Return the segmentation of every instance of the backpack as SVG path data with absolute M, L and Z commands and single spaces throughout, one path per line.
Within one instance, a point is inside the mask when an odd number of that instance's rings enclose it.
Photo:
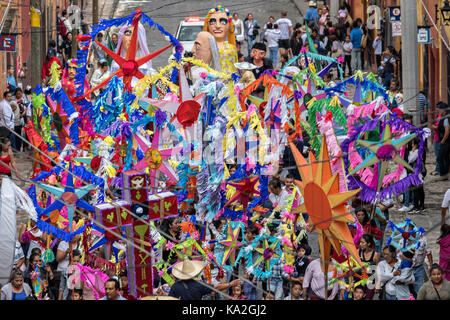
M 58 19 L 59 32 L 64 38 L 67 34 L 67 29 L 63 20 L 62 19 Z

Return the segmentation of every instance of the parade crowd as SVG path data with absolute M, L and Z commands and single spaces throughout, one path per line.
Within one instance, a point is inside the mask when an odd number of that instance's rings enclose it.
M 264 280 L 258 279 L 246 269 L 243 256 L 231 270 L 222 268 L 216 262 L 209 265 L 210 279 L 197 279 L 206 266 L 189 259 L 181 260 L 177 268 L 169 269 L 168 273 L 172 281 L 168 281 L 153 267 L 153 295 L 177 298 L 183 300 L 333 300 L 450 300 L 450 226 L 445 219 L 449 215 L 450 188 L 446 192 L 441 205 L 442 215 L 439 239 L 431 239 L 426 235 L 421 235 L 419 248 L 403 251 L 386 241 L 389 236 L 386 232 L 390 217 L 398 212 L 419 215 L 425 210 L 425 194 L 423 185 L 413 186 L 400 197 L 380 200 L 376 203 L 366 202 L 356 196 L 351 199 L 350 211 L 361 228 L 360 238 L 356 246 L 360 260 L 369 266 L 364 273 L 370 281 L 361 283 L 363 273 L 360 269 L 346 274 L 340 281 L 325 281 L 318 252 L 312 242 L 316 241 L 314 231 L 297 229 L 296 234 L 305 234 L 295 248 L 294 270 L 290 274 L 283 268 L 281 257 L 272 257 L 275 261 L 270 275 Z M 304 19 L 290 17 L 286 11 L 278 17 L 270 16 L 265 24 L 259 23 L 249 12 L 242 21 L 239 13 L 233 14 L 239 61 L 252 64 L 247 82 L 251 84 L 268 70 L 283 70 L 287 62 L 303 51 L 311 52 L 313 47 L 321 55 L 343 59 L 344 77 L 351 77 L 356 70 L 371 70 L 376 74 L 378 83 L 386 88 L 393 108 L 404 121 L 411 123 L 413 118 L 405 112 L 401 83 L 401 55 L 391 46 L 386 47 L 381 30 L 377 30 L 375 39 L 360 19 L 352 19 L 345 4 L 339 9 L 338 23 L 332 23 L 327 6 L 317 8 L 316 1 L 311 1 Z M 15 248 L 14 266 L 9 283 L 1 287 L 1 300 L 34 300 L 38 288 L 42 299 L 55 300 L 95 300 L 97 294 L 81 275 L 79 266 L 86 265 L 86 257 L 82 250 L 83 240 L 79 234 L 70 241 L 52 239 L 54 260 L 46 263 L 48 234 L 40 230 L 30 218 L 28 223 L 21 225 Z M 8 76 L 9 90 L 3 93 L 3 99 L 0 103 L 0 175 L 25 179 L 17 167 L 17 153 L 31 153 L 30 140 L 23 127 L 32 120 L 32 88 L 28 86 L 24 89 L 18 86 L 12 69 Z M 258 235 L 267 233 L 275 237 L 281 234 L 280 212 L 276 208 L 285 206 L 290 195 L 299 191 L 295 181 L 300 179 L 293 152 L 287 144 L 278 170 L 269 180 L 269 197 L 262 205 L 265 213 L 251 211 L 244 237 L 239 234 L 236 241 L 249 245 Z M 432 114 L 425 92 L 420 94 L 420 123 L 430 128 L 433 148 L 426 156 L 432 157 L 436 168 L 427 176 L 426 168 L 422 173 L 422 181 L 449 181 L 450 127 L 448 117 L 450 110 L 446 103 L 441 102 L 436 106 L 437 114 Z M 54 61 L 63 69 L 71 64 L 72 36 L 66 10 L 62 11 L 58 25 L 58 38 L 50 42 L 43 65 L 41 78 L 45 86 L 51 78 L 51 67 Z M 185 228 L 196 214 L 195 203 L 199 201 L 197 194 L 193 203 L 177 217 L 155 222 L 155 233 L 168 239 L 173 244 L 182 243 L 190 231 Z M 102 300 L 137 300 L 128 290 L 128 274 L 126 270 L 117 271 L 108 269 L 101 285 L 105 294 Z M 112 60 L 98 44 L 94 43 L 89 52 L 88 80 L 90 88 L 94 88 L 110 76 Z M 227 238 L 227 219 L 219 216 L 209 227 L 211 252 L 225 250 L 216 243 Z M 118 47 L 118 33 L 100 32 L 97 36 L 97 41 L 114 51 Z M 419 141 L 413 140 L 407 144 L 403 160 L 414 166 L 418 155 Z M 311 150 L 310 138 L 304 129 L 302 141 L 295 142 L 297 148 L 306 158 Z M 180 257 L 169 255 L 170 248 L 163 246 L 158 249 L 158 257 L 172 264 Z M 330 88 L 339 80 L 338 68 L 332 68 L 323 79 Z M 90 213 L 80 208 L 74 215 L 75 223 Z M 430 247 L 432 240 L 440 246 L 439 257 L 433 256 Z M 126 243 L 119 241 L 119 262 L 123 260 Z M 93 101 L 102 94 L 103 88 L 91 93 Z M 258 87 L 254 95 L 264 97 L 264 88 Z M 103 258 L 107 257 L 106 251 L 98 249 L 95 254 Z M 337 269 L 332 264 L 328 279 L 332 279 Z M 345 261 L 333 250 L 333 258 L 341 263 Z M 228 164 L 227 170 L 231 173 L 236 172 L 236 165 Z M 121 189 L 111 190 L 115 197 L 120 198 Z M 355 227 L 350 227 L 353 237 L 360 231 Z M 42 192 L 40 202 L 45 204 L 47 195 Z M 243 244 L 235 253 L 238 258 L 240 250 L 248 250 Z M 264 261 L 256 267 L 264 271 Z M 404 168 L 404 176 L 413 173 Z M 36 279 L 40 279 L 40 288 L 36 287 Z M 192 224 L 199 231 L 202 225 Z

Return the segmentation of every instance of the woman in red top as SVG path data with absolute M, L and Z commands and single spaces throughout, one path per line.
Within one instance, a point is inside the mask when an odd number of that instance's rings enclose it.
M 0 141 L 1 146 L 0 161 L 0 174 L 5 174 L 11 177 L 11 168 L 15 170 L 17 178 L 21 179 L 17 169 L 15 159 L 14 160 L 14 155 L 11 149 L 11 143 L 9 139 L 5 138 L 1 138 Z
M 383 236 L 383 232 L 381 230 L 376 224 L 374 220 L 371 220 L 367 211 L 365 208 L 359 208 L 357 209 L 356 210 L 356 214 L 358 221 L 362 227 L 363 229 L 363 234 L 369 234 L 375 238 L 377 240 L 381 240 Z

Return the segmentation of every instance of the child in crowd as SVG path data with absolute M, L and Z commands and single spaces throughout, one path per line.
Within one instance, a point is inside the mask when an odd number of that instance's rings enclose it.
M 283 300 L 303 300 L 302 295 L 302 285 L 298 282 L 293 282 L 291 283 L 291 287 L 290 294 Z
M 247 297 L 243 294 L 242 285 L 238 284 L 232 287 L 232 300 L 247 300 Z
M 307 244 L 301 244 L 298 249 L 297 254 L 297 256 L 294 263 L 295 271 L 294 275 L 296 275 L 296 278 L 292 278 L 291 280 L 302 284 L 303 280 L 307 266 L 309 265 L 310 261 L 309 255 L 310 255 L 312 250 L 310 246 Z
M 411 292 L 408 284 L 413 284 L 415 280 L 412 267 L 413 262 L 412 260 L 415 254 L 414 250 L 410 250 L 402 253 L 402 258 L 401 263 L 398 269 L 393 272 L 394 277 L 391 281 L 395 284 L 396 290 L 396 296 L 397 300 L 403 300 L 407 299 L 411 296 Z
M 71 300 L 83 300 L 83 290 L 81 289 L 71 289 L 69 293 L 72 298 Z

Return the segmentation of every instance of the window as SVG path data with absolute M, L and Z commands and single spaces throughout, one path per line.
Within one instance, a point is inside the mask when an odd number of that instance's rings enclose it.
M 203 26 L 199 25 L 195 26 L 181 26 L 179 33 L 177 38 L 178 38 L 179 41 L 195 41 L 197 34 L 203 30 Z

